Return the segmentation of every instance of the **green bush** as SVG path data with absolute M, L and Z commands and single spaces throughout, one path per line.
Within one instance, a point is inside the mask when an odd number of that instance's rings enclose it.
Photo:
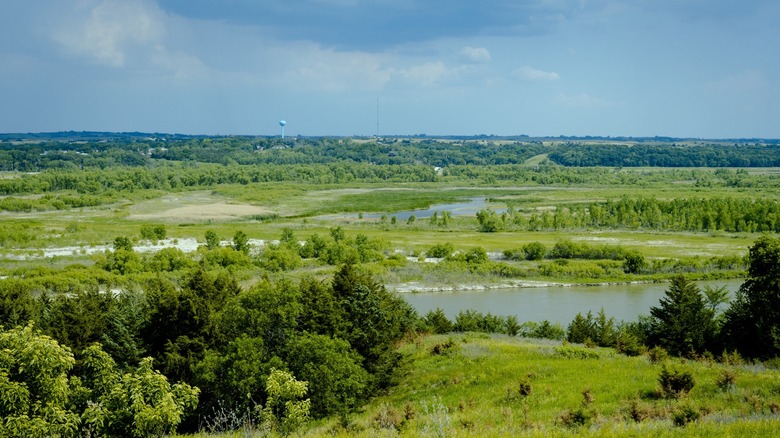
M 442 243 L 436 244 L 428 249 L 425 254 L 429 257 L 438 258 L 445 258 L 451 255 L 454 251 L 454 246 L 451 242 Z
M 688 371 L 683 371 L 675 369 L 670 369 L 665 365 L 664 365 L 658 378 L 660 386 L 660 393 L 663 398 L 683 398 L 695 387 L 695 380 L 693 374 Z

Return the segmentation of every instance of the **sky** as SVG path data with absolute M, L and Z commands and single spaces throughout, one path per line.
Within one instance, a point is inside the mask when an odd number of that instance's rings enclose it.
M 279 120 L 286 120 L 286 136 L 404 135 L 657 136 L 708 138 L 780 138 L 780 3 L 776 0 L 121 0 L 0 0 L 0 132 L 127 131 L 220 135 L 279 135 Z

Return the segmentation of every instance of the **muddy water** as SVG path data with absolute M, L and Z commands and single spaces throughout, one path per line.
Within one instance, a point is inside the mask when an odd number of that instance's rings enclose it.
M 589 310 L 595 314 L 603 307 L 607 315 L 618 320 L 635 321 L 640 314 L 649 314 L 650 308 L 658 305 L 668 287 L 667 283 L 597 286 L 543 287 L 478 290 L 473 291 L 406 293 L 402 295 L 421 315 L 440 307 L 449 318 L 453 319 L 460 311 L 470 309 L 485 313 L 504 316 L 516 315 L 520 322 L 549 320 L 567 326 L 579 311 L 584 314 Z M 701 290 L 706 284 L 713 288 L 724 286 L 733 294 L 744 280 L 728 280 L 697 282 Z

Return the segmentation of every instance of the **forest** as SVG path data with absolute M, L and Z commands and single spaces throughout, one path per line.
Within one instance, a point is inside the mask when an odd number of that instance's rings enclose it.
M 216 434 L 244 430 L 260 435 L 367 435 L 384 429 L 402 435 L 478 434 L 476 401 L 493 390 L 477 384 L 480 372 L 446 378 L 456 388 L 469 381 L 473 391 L 444 402 L 392 398 L 421 383 L 420 369 L 435 373 L 455 365 L 475 367 L 474 344 L 488 350 L 510 348 L 536 353 L 549 347 L 556 360 L 614 361 L 617 370 L 640 358 L 660 390 L 633 387 L 600 407 L 592 401 L 596 387 L 566 389 L 585 401 L 563 413 L 532 409 L 531 401 L 554 406 L 551 387 L 540 389 L 545 372 L 522 370 L 498 403 L 508 432 L 580 431 L 608 423 L 642 425 L 647 417 L 676 426 L 708 427 L 707 419 L 725 418 L 747 431 L 764 423 L 740 423 L 745 408 L 762 419 L 777 420 L 780 388 L 760 382 L 778 378 L 780 247 L 775 143 L 644 141 L 631 144 L 564 139 L 296 139 L 81 133 L 79 137 L 1 138 L 0 147 L 0 381 L 0 436 L 158 436 L 176 433 Z M 583 312 L 565 326 L 545 320 L 527 321 L 464 309 L 452 320 L 439 310 L 418 314 L 392 286 L 418 282 L 432 287 L 520 282 L 668 282 L 664 298 L 636 321 L 618 321 L 603 312 Z M 483 203 L 472 213 L 441 209 L 427 216 L 413 214 L 436 205 L 476 199 Z M 743 278 L 742 286 L 732 296 L 724 288 L 698 287 L 696 279 Z M 716 383 L 694 385 L 715 368 L 723 370 Z M 434 428 L 434 419 L 449 419 L 446 428 Z

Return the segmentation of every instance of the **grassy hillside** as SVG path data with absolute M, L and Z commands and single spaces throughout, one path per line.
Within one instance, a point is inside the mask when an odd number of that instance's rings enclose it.
M 759 365 L 725 364 L 712 361 L 684 361 L 673 359 L 654 362 L 647 356 L 627 357 L 606 349 L 589 349 L 579 346 L 515 338 L 470 334 L 419 338 L 401 348 L 409 356 L 408 371 L 403 381 L 387 395 L 377 398 L 361 412 L 341 421 L 334 420 L 311 429 L 308 434 L 323 436 L 341 435 L 346 436 L 506 436 L 527 435 L 550 436 L 567 435 L 674 436 L 770 436 L 780 428 L 780 372 Z M 665 368 L 691 373 L 696 383 L 690 393 L 677 397 L 661 395 L 659 374 Z

